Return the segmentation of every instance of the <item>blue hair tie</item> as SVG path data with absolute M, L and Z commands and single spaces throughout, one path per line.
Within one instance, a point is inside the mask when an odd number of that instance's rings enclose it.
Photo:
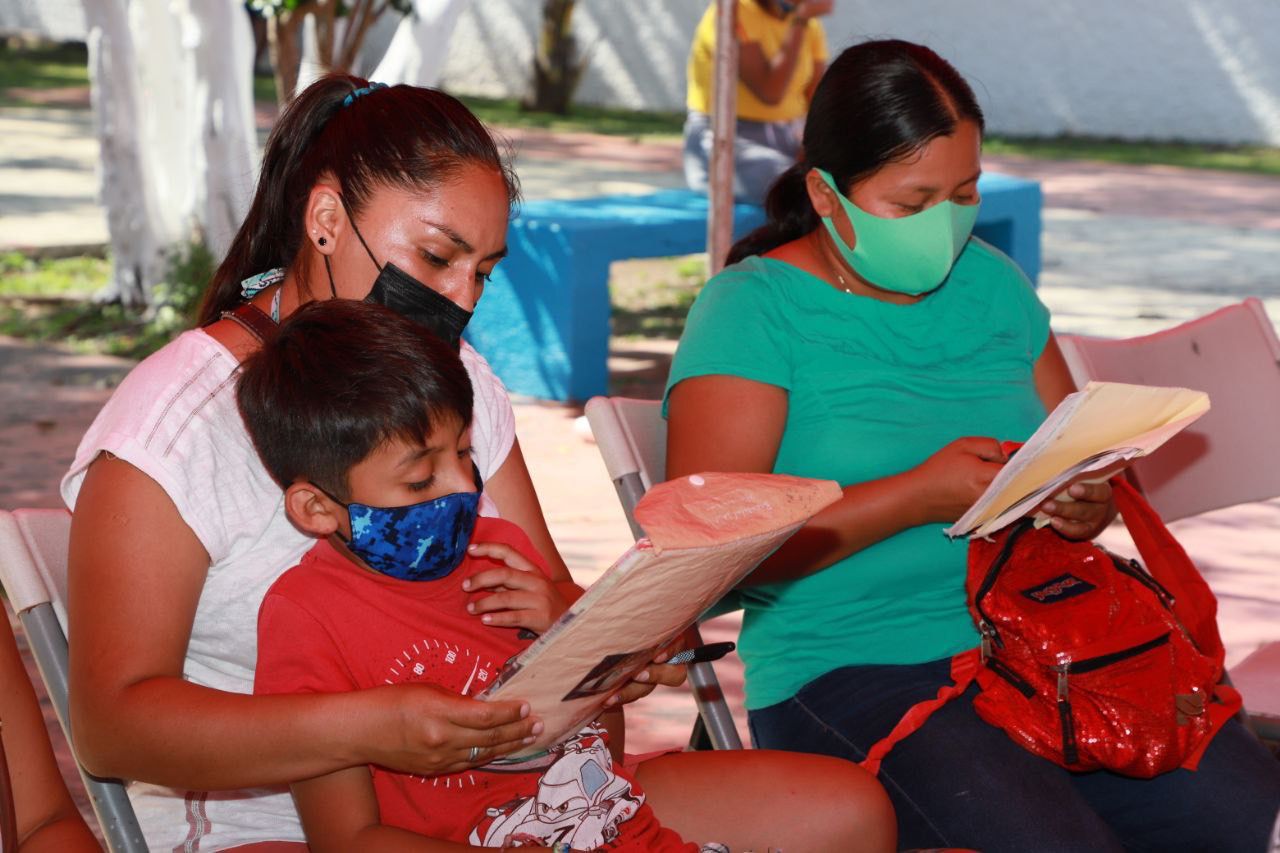
M 357 88 L 344 98 L 342 104 L 343 107 L 348 107 L 358 98 L 362 96 L 368 95 L 377 90 L 387 88 L 387 84 L 375 82 L 366 87 Z

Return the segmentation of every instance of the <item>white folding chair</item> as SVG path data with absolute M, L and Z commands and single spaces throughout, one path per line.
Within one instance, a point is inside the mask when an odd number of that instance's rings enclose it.
M 64 510 L 44 509 L 19 509 L 12 511 L 0 510 L 0 580 L 20 621 L 38 668 L 63 730 L 74 752 L 74 743 L 68 717 L 68 675 L 65 601 L 70 514 Z M 111 851 L 147 851 L 147 846 L 122 781 L 94 777 L 80 766 L 80 774 Z
M 1212 409 L 1151 456 L 1138 460 L 1132 470 L 1138 486 L 1166 522 L 1233 505 L 1280 497 L 1280 442 L 1275 437 L 1280 426 L 1280 342 L 1260 300 L 1252 298 L 1152 335 L 1116 340 L 1064 335 L 1057 339 L 1078 386 L 1092 380 L 1187 387 L 1208 392 Z M 1280 739 L 1280 645 L 1280 640 L 1263 646 L 1231 670 L 1231 681 L 1241 692 L 1255 728 L 1266 739 Z
M 649 488 L 665 479 L 666 429 L 659 402 L 616 397 L 594 397 L 586 403 L 585 412 L 597 445 L 617 491 L 633 535 L 638 539 L 645 534 L 634 518 L 634 507 Z M 689 747 L 695 749 L 708 741 L 713 749 L 742 749 L 742 743 L 712 666 L 709 662 L 689 665 L 688 677 L 699 713 Z M 737 609 L 736 603 L 724 601 L 703 618 Z M 697 637 L 697 626 L 690 630 Z

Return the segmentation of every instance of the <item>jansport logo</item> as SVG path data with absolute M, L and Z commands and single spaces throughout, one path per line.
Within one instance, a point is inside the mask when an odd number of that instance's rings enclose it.
M 1023 595 L 1038 603 L 1047 604 L 1056 602 L 1086 593 L 1096 588 L 1096 586 L 1082 579 L 1070 574 L 1063 574 L 1039 585 L 1022 591 Z

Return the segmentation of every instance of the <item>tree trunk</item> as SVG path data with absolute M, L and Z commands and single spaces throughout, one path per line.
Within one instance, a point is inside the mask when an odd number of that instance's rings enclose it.
M 297 92 L 327 72 L 352 73 L 369 28 L 389 10 L 404 15 L 409 9 L 408 0 L 348 0 L 345 14 L 338 16 L 339 0 L 313 0 L 288 11 L 280 11 L 271 17 L 268 33 L 276 72 L 277 94 L 280 107 L 290 102 Z
M 415 0 L 413 14 L 401 21 L 383 58 L 374 71 L 370 78 L 389 85 L 404 84 L 435 87 L 439 85 L 451 38 L 461 14 L 469 4 L 470 0 Z
M 288 12 L 268 18 L 268 36 L 270 53 L 274 71 L 278 105 L 282 108 L 291 101 L 296 93 L 302 55 L 300 37 L 301 25 L 305 18 L 305 12 Z
M 155 236 L 156 227 L 145 200 L 150 184 L 142 158 L 140 93 L 135 81 L 136 55 L 124 0 L 100 0 L 86 3 L 85 11 L 91 98 L 100 150 L 99 199 L 106 209 L 107 226 L 112 248 L 112 275 L 100 297 L 140 306 L 147 300 L 144 282 L 157 280 L 162 260 Z
M 203 232 L 205 245 L 217 260 L 223 258 L 251 203 L 257 174 L 257 142 L 252 81 L 254 46 L 251 23 L 240 0 L 187 0 L 192 16 L 202 24 L 198 46 L 193 52 L 196 92 L 188 120 L 192 141 L 200 145 L 202 155 L 196 158 L 204 169 L 196 174 L 196 216 Z
M 151 304 L 155 285 L 165 278 L 172 253 L 194 240 L 205 241 L 213 253 L 221 255 L 245 212 L 256 169 L 251 80 L 253 47 L 249 22 L 240 0 L 91 0 L 85 3 L 92 101 L 100 147 L 100 198 L 106 210 L 113 262 L 112 280 L 100 297 L 133 305 Z
M 586 66 L 586 59 L 579 60 L 576 40 L 570 31 L 575 0 L 544 0 L 541 27 L 534 58 L 532 100 L 524 105 L 529 109 L 564 115 L 568 113 L 572 99 Z

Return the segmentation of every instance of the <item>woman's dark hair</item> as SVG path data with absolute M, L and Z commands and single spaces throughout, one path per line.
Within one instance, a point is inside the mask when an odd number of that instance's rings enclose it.
M 960 120 L 973 120 L 981 131 L 984 127 L 984 117 L 971 88 L 953 66 L 926 47 L 897 39 L 862 42 L 843 51 L 825 72 L 815 92 L 804 127 L 802 158 L 776 179 L 765 201 L 768 222 L 736 243 L 729 252 L 727 264 L 774 249 L 817 228 L 820 221 L 809 200 L 805 180 L 812 167 L 828 171 L 842 192 L 887 164 L 909 157 L 935 137 L 952 134 Z
M 311 189 L 324 174 L 336 180 L 350 215 L 359 213 L 378 184 L 422 191 L 437 185 L 466 164 L 488 166 L 502 173 L 512 205 L 519 199 L 518 181 L 485 126 L 460 101 L 438 90 L 404 85 L 382 87 L 343 101 L 370 83 L 354 76 L 331 74 L 310 85 L 284 109 L 268 138 L 254 200 L 205 296 L 198 321 L 203 326 L 241 302 L 240 282 L 249 276 L 292 263 L 303 243 L 304 211 Z
M 396 437 L 409 441 L 425 441 L 436 425 L 456 418 L 468 426 L 473 412 L 473 387 L 457 351 L 417 324 L 380 305 L 342 298 L 306 303 L 288 316 L 273 336 L 243 362 L 236 390 L 238 407 L 265 468 L 284 489 L 298 480 L 308 480 L 339 500 L 349 500 L 348 471 L 385 442 Z

